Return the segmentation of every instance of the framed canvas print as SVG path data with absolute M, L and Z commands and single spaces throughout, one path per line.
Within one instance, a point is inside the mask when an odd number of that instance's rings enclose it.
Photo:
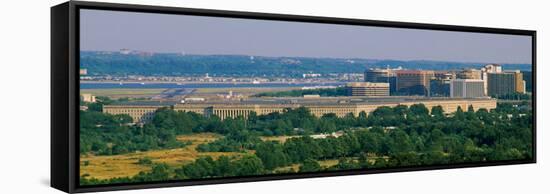
M 332 176 L 532 163 L 536 162 L 535 121 L 536 87 L 536 31 L 305 16 L 71 1 L 51 8 L 52 151 L 52 187 L 68 192 L 83 192 Z

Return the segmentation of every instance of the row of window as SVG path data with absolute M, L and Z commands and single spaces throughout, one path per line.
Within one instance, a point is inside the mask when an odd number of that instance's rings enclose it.
M 156 109 L 128 108 L 126 109 L 106 109 L 105 112 L 112 114 L 127 114 L 131 116 L 136 121 L 149 120 L 153 118 L 153 114 Z M 323 107 L 310 107 L 310 109 L 313 114 L 318 116 L 330 113 L 334 113 L 340 116 L 355 112 L 357 108 Z M 243 115 L 246 117 L 253 109 L 246 110 L 222 109 L 213 110 L 213 114 L 220 116 L 221 118 L 230 117 L 235 117 L 239 115 Z M 441 106 L 445 112 L 454 112 L 459 105 L 464 111 L 469 107 L 469 103 L 460 104 L 452 103 L 441 103 L 437 104 L 427 103 L 426 106 L 430 111 L 433 106 Z M 282 112 L 285 108 L 274 108 L 272 109 L 260 109 L 258 114 L 268 114 L 274 112 Z M 496 107 L 494 103 L 474 103 L 474 109 L 478 109 L 481 107 L 492 108 Z M 376 107 L 365 107 L 363 108 L 359 107 L 359 111 L 364 111 L 368 113 L 376 109 Z M 204 114 L 204 109 L 192 109 L 188 110 L 177 110 L 180 111 L 184 111 L 195 112 L 199 114 Z

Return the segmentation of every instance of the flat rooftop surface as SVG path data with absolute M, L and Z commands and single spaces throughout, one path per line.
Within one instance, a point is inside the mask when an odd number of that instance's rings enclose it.
M 125 106 L 172 106 L 180 104 L 185 105 L 197 105 L 218 104 L 222 105 L 243 104 L 287 104 L 308 104 L 313 105 L 317 104 L 330 105 L 357 104 L 366 104 L 389 103 L 425 102 L 436 101 L 482 101 L 497 100 L 489 98 L 456 98 L 434 97 L 406 96 L 390 96 L 388 97 L 315 97 L 311 98 L 295 97 L 272 97 L 250 98 L 245 98 L 238 100 L 216 100 L 191 102 L 181 103 L 177 101 L 139 101 L 119 102 L 110 105 Z

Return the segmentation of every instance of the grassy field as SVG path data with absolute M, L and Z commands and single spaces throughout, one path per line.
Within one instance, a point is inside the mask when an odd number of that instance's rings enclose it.
M 283 143 L 287 140 L 291 138 L 301 137 L 299 136 L 263 136 L 259 138 L 264 141 L 277 141 L 281 143 Z
M 247 153 L 227 152 L 199 152 L 194 149 L 200 144 L 203 144 L 215 140 L 223 136 L 210 133 L 200 133 L 202 134 L 183 135 L 178 137 L 178 140 L 185 141 L 191 141 L 192 144 L 183 148 L 160 150 L 155 150 L 143 152 L 109 156 L 92 156 L 94 155 L 81 156 L 80 161 L 80 176 L 87 174 L 88 178 L 107 179 L 117 177 L 123 177 L 136 175 L 141 171 L 148 171 L 151 167 L 147 165 L 142 165 L 138 164 L 138 160 L 145 157 L 149 158 L 156 163 L 165 163 L 173 167 L 178 168 L 185 164 L 189 163 L 201 156 L 210 156 L 216 158 L 222 155 L 233 156 L 240 156 Z
M 134 98 L 145 97 L 149 97 L 157 95 L 161 93 L 167 89 L 158 88 L 160 89 L 154 88 L 156 89 L 83 89 L 79 92 L 82 94 L 91 94 L 95 96 L 106 96 L 112 98 L 118 98 L 129 97 Z
M 324 160 L 318 161 L 321 167 L 326 168 L 327 168 L 337 165 L 339 161 L 338 159 L 331 159 L 329 160 Z
M 183 165 L 190 163 L 202 156 L 210 156 L 215 159 L 222 155 L 239 157 L 248 154 L 254 154 L 253 149 L 245 153 L 235 152 L 199 152 L 195 150 L 198 145 L 214 141 L 222 137 L 221 135 L 212 133 L 197 133 L 199 134 L 184 135 L 178 136 L 177 139 L 186 142 L 190 140 L 191 144 L 183 148 L 171 149 L 155 150 L 117 155 L 108 156 L 82 155 L 80 158 L 80 176 L 86 175 L 87 178 L 106 179 L 118 177 L 126 177 L 135 175 L 142 171 L 149 171 L 152 166 L 139 164 L 138 161 L 143 158 L 149 158 L 155 163 L 165 163 L 174 168 L 179 168 Z M 261 137 L 262 140 L 267 141 L 273 140 L 283 142 L 290 138 L 299 137 L 297 136 L 273 136 L 271 137 Z M 331 159 L 329 160 L 321 160 L 317 162 L 324 168 L 328 168 L 338 164 L 338 159 Z M 296 172 L 299 170 L 300 164 L 294 164 L 278 168 L 273 171 L 285 171 L 292 170 Z

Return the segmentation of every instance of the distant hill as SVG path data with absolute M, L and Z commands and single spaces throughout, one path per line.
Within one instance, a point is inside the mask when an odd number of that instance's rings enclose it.
M 434 61 L 410 61 L 388 60 L 364 59 L 320 58 L 290 57 L 266 57 L 256 56 L 252 57 L 243 55 L 186 55 L 165 53 L 149 55 L 131 54 L 123 54 L 116 52 L 102 52 L 82 51 L 80 60 L 81 68 L 86 68 L 90 75 L 193 75 L 209 73 L 211 75 L 285 76 L 295 77 L 300 76 L 304 73 L 361 73 L 368 68 L 389 66 L 393 68 L 400 66 L 407 69 L 418 69 L 447 70 L 467 68 L 479 68 L 486 64 L 476 63 L 469 63 Z M 524 71 L 531 71 L 531 64 L 505 64 L 503 69 L 516 69 Z

